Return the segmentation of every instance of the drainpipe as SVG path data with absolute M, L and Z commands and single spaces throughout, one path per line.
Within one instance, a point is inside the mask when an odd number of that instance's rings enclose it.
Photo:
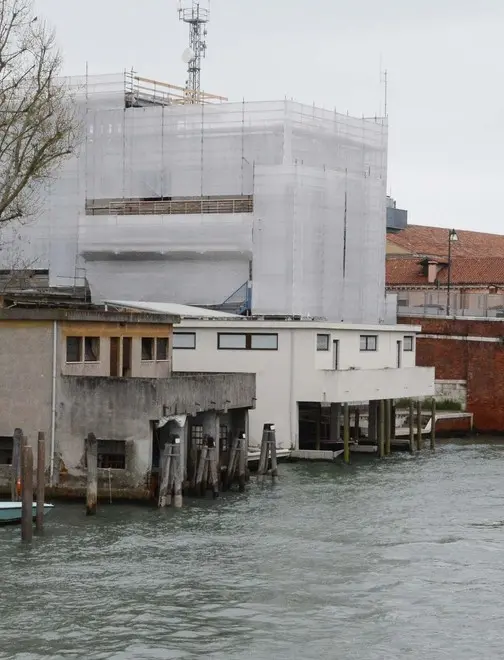
M 53 321 L 53 352 L 52 375 L 52 390 L 51 413 L 51 433 L 50 456 L 50 484 L 53 485 L 54 471 L 55 436 L 56 414 L 56 385 L 57 363 L 57 321 Z

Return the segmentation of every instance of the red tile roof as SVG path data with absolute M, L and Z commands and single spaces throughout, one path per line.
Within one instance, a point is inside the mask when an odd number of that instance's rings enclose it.
M 456 285 L 504 286 L 504 256 L 502 257 L 478 258 L 452 257 L 451 265 L 451 284 Z M 386 264 L 386 280 L 387 286 L 436 286 L 428 281 L 426 271 L 418 257 L 413 258 L 407 257 L 388 257 Z M 447 285 L 448 269 L 445 264 L 438 273 L 437 280 L 442 285 Z
M 449 229 L 444 228 L 410 225 L 407 228 L 396 233 L 391 232 L 386 235 L 388 241 L 406 250 L 411 254 L 422 256 L 447 256 Z M 462 257 L 504 257 L 504 235 L 492 234 L 456 229 L 458 241 L 452 243 L 452 255 Z

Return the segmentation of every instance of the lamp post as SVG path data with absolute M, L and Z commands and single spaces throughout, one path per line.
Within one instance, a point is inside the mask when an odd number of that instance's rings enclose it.
M 452 243 L 458 241 L 458 236 L 455 229 L 450 229 L 448 237 L 448 268 L 447 291 L 447 296 L 446 315 L 449 316 L 450 314 L 450 299 L 451 277 L 451 255 Z

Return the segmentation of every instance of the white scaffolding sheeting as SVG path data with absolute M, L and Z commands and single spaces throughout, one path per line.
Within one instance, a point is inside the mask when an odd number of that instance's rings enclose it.
M 383 119 L 359 119 L 290 101 L 227 103 L 212 105 L 148 104 L 144 107 L 125 107 L 125 78 L 121 75 L 70 79 L 87 131 L 79 155 L 67 163 L 59 176 L 47 186 L 45 208 L 40 218 L 19 229 L 28 246 L 25 253 L 41 267 L 49 265 L 52 284 L 66 283 L 85 272 L 95 297 L 108 299 L 163 300 L 187 304 L 220 304 L 248 280 L 251 269 L 253 313 L 321 316 L 335 321 L 378 322 L 384 315 L 385 214 L 387 155 L 387 125 Z M 131 215 L 86 215 L 86 200 L 198 198 L 239 198 L 253 196 L 253 212 Z

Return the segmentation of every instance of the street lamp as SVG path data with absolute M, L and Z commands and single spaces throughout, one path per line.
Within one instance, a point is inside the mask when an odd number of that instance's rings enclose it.
M 448 269 L 447 292 L 447 296 L 446 315 L 449 316 L 450 314 L 450 299 L 451 277 L 451 255 L 452 243 L 458 241 L 458 236 L 455 229 L 450 229 L 448 237 Z

